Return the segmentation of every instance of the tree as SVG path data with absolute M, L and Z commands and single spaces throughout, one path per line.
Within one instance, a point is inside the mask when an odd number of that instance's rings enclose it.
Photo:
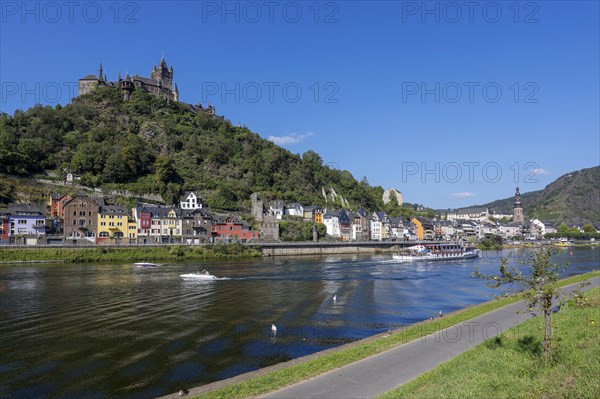
M 596 233 L 596 228 L 590 223 L 587 224 L 582 227 L 582 228 L 585 233 Z
M 504 285 L 519 286 L 526 289 L 520 293 L 532 311 L 535 306 L 540 307 L 544 315 L 544 339 L 542 344 L 545 358 L 548 358 L 552 350 L 552 319 L 553 307 L 552 300 L 560 296 L 556 283 L 561 273 L 567 266 L 551 262 L 551 257 L 561 251 L 551 247 L 543 247 L 528 252 L 523 263 L 527 265 L 530 273 L 526 274 L 514 267 L 509 267 L 507 258 L 502 258 L 498 275 L 485 275 L 476 270 L 473 276 L 490 281 L 487 285 L 491 288 L 498 288 Z

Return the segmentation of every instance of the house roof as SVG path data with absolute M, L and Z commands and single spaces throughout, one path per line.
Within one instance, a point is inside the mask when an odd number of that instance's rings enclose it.
M 24 215 L 33 216 L 44 216 L 46 208 L 45 205 L 31 204 L 22 204 L 10 203 L 6 212 L 14 216 L 26 216 Z

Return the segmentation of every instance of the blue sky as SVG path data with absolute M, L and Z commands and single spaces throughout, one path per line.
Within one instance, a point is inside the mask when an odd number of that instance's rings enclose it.
M 599 1 L 473 2 L 363 2 L 359 1 L 289 2 L 280 1 L 236 2 L 207 1 L 41 2 L 2 1 L 0 11 L 0 109 L 7 113 L 36 104 L 69 103 L 78 77 L 97 72 L 100 61 L 109 80 L 115 80 L 118 72 L 147 76 L 164 51 L 167 64 L 172 64 L 182 101 L 216 105 L 217 112 L 298 154 L 313 149 L 331 166 L 350 171 L 359 180 L 365 175 L 371 184 L 400 189 L 406 201 L 438 208 L 455 208 L 512 196 L 516 185 L 524 192 L 540 189 L 565 173 L 600 164 Z

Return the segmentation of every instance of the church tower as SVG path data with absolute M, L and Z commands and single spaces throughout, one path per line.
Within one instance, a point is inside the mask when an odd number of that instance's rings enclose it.
M 519 223 L 523 223 L 524 221 L 523 209 L 521 200 L 521 196 L 519 191 L 519 187 L 517 186 L 516 188 L 514 204 L 513 213 L 513 222 Z

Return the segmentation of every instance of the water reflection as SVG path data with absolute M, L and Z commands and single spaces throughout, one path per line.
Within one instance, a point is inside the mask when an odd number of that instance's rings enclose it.
M 337 255 L 323 258 L 271 259 L 174 264 L 155 268 L 136 268 L 129 265 L 79 265 L 0 268 L 0 298 L 2 306 L 0 324 L 0 370 L 3 375 L 0 390 L 1 397 L 150 397 L 177 391 L 182 387 L 207 383 L 345 343 L 435 316 L 440 309 L 445 313 L 489 299 L 493 294 L 481 280 L 471 279 L 475 265 L 484 273 L 496 272 L 500 256 L 509 256 L 514 264 L 523 254 L 493 251 L 478 260 L 400 264 L 383 255 L 367 257 Z M 598 268 L 600 250 L 578 249 L 560 256 L 572 263 L 567 273 L 574 274 Z M 178 276 L 205 268 L 225 281 L 184 281 Z M 277 336 L 271 333 L 271 324 L 277 325 Z

